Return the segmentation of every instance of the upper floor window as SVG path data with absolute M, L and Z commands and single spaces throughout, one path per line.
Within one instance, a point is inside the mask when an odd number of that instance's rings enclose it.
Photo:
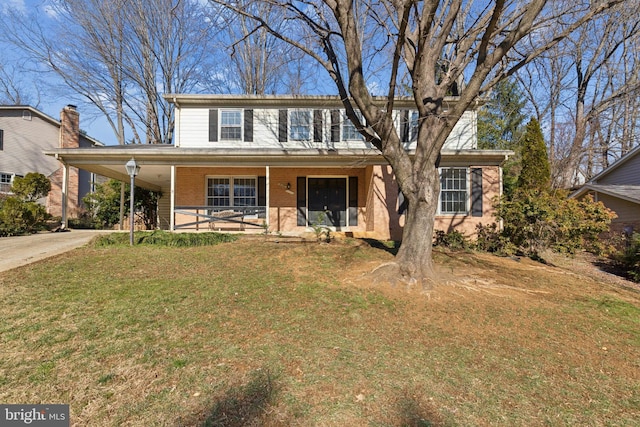
M 409 123 L 410 127 L 409 132 L 409 141 L 413 142 L 417 140 L 419 120 L 418 111 L 412 110 L 409 114 Z
M 311 138 L 311 127 L 312 123 L 311 116 L 311 111 L 307 110 L 294 110 L 289 112 L 289 139 L 295 141 L 309 141 Z
M 351 120 L 347 117 L 346 113 L 343 113 L 342 130 L 342 140 L 361 140 L 363 137 L 357 130 L 355 126 Z M 360 112 L 355 112 L 361 122 L 362 120 L 362 116 Z
M 440 181 L 441 185 L 440 198 L 440 213 L 445 214 L 455 214 L 459 213 L 466 214 L 467 212 L 468 189 L 467 176 L 467 168 L 442 168 L 440 171 Z
M 220 136 L 221 140 L 242 140 L 242 110 L 220 110 Z
M 253 142 L 253 110 L 249 109 L 209 109 L 209 116 L 208 139 L 210 142 L 227 141 L 238 141 Z

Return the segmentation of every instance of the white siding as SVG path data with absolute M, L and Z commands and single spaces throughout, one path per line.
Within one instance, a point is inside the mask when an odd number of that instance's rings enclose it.
M 447 149 L 457 150 L 464 149 L 473 149 L 477 148 L 476 116 L 476 112 L 472 111 L 466 111 L 456 125 L 446 141 L 444 148 Z
M 254 109 L 253 132 L 253 142 L 235 141 L 209 141 L 209 108 L 187 108 L 183 107 L 176 111 L 180 113 L 179 122 L 179 143 L 181 147 L 192 148 L 278 148 L 289 149 L 300 148 L 371 149 L 371 145 L 362 140 L 352 140 L 335 142 L 331 142 L 331 116 L 329 108 L 322 110 L 323 125 L 322 130 L 322 142 L 313 142 L 313 127 L 312 125 L 310 141 L 293 141 L 279 142 L 279 128 L 278 109 Z M 476 138 L 475 112 L 467 111 L 462 117 L 445 143 L 445 149 L 473 149 L 477 147 Z M 400 126 L 400 121 L 396 112 L 395 122 Z M 408 148 L 413 148 L 416 142 L 407 144 Z M 341 110 L 341 118 L 343 114 Z
M 209 147 L 211 146 L 208 140 L 208 119 L 209 109 L 204 109 L 182 108 L 178 110 L 180 115 L 179 141 L 180 147 Z

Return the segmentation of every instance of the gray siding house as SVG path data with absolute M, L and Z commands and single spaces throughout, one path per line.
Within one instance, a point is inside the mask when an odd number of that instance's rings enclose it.
M 615 212 L 618 216 L 612 222 L 611 231 L 640 232 L 640 146 L 638 146 L 586 183 L 569 197 L 580 198 L 590 195 L 597 201 L 601 202 L 607 207 Z
M 81 210 L 81 198 L 91 191 L 94 175 L 84 170 L 72 170 L 64 177 L 64 171 L 58 159 L 44 155 L 44 151 L 60 148 L 73 148 L 101 146 L 101 143 L 80 133 L 79 122 L 79 114 L 74 106 L 66 106 L 61 112 L 61 119 L 57 120 L 30 106 L 22 105 L 0 105 L 0 193 L 8 194 L 16 175 L 21 177 L 31 172 L 41 173 L 52 181 L 52 190 L 45 203 L 49 213 L 55 216 L 62 216 L 62 209 L 60 193 L 63 178 L 69 180 L 69 215 L 74 216 Z

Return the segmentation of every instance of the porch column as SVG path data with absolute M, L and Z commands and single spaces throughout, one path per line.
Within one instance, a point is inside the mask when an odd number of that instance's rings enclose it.
M 69 177 L 69 165 L 66 163 L 64 163 L 61 189 L 62 192 L 61 197 L 61 226 L 64 230 L 68 228 L 68 199 Z
M 267 166 L 265 167 L 266 171 L 266 193 L 265 197 L 266 201 L 265 214 L 265 219 L 267 227 L 269 226 L 270 222 L 269 212 L 270 200 L 270 168 L 271 167 Z
M 171 176 L 170 181 L 171 179 L 170 190 L 170 231 L 175 231 L 175 187 L 176 169 L 176 165 L 171 165 Z

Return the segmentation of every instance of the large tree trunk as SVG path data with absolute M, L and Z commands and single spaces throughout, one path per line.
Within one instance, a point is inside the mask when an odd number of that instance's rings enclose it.
M 424 290 L 431 290 L 438 279 L 434 267 L 432 256 L 434 225 L 438 202 L 440 184 L 436 164 L 430 164 L 422 177 L 417 190 L 413 193 L 403 192 L 408 202 L 401 246 L 393 263 L 387 264 L 373 271 L 377 280 L 394 284 L 399 283 L 404 284 L 410 287 L 416 286 Z

